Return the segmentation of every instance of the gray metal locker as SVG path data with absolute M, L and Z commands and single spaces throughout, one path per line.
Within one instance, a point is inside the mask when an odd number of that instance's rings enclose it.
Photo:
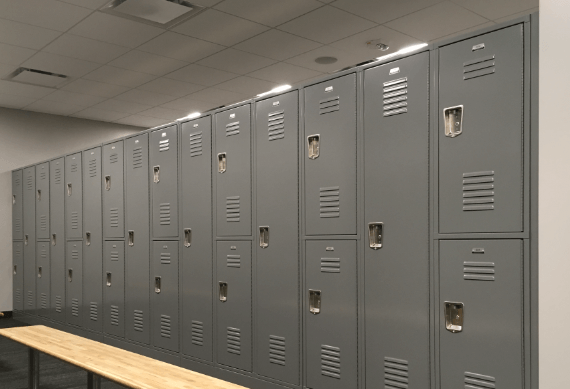
M 174 238 L 178 237 L 178 140 L 177 125 L 173 124 L 152 132 L 150 136 L 150 170 L 152 202 L 152 235 L 154 239 L 168 238 L 166 237 Z
M 440 308 L 443 312 L 439 319 L 441 388 L 501 388 L 518 389 L 523 388 L 523 329 L 522 325 L 523 299 L 522 277 L 523 247 L 523 240 L 466 240 L 464 241 L 440 241 L 439 285 L 440 301 Z
M 36 267 L 37 279 L 36 283 L 37 287 L 37 299 L 36 303 L 38 315 L 48 317 L 50 316 L 50 299 L 51 301 L 50 284 L 51 279 L 50 276 L 51 267 L 50 258 L 50 241 L 43 241 L 41 242 L 37 242 L 36 246 Z
M 12 171 L 12 206 L 13 204 L 12 213 L 12 240 L 23 240 L 23 174 L 23 170 Z
M 124 337 L 125 331 L 125 275 L 124 246 L 124 241 L 106 241 L 104 244 L 104 291 L 104 332 L 113 335 L 120 337 Z
M 66 239 L 83 239 L 83 215 L 82 160 L 81 153 L 65 156 L 65 171 L 64 169 L 65 179 L 65 227 Z
M 124 168 L 123 141 L 119 141 L 114 143 L 103 145 L 103 233 L 105 238 L 124 238 Z
M 252 234 L 251 229 L 251 122 L 250 103 L 236 108 L 215 114 L 216 139 L 214 172 L 216 179 L 217 236 L 248 236 Z
M 356 168 L 357 164 L 356 145 L 356 74 L 344 76 L 305 88 L 305 111 L 304 115 L 305 131 L 305 145 L 303 149 L 305 164 L 304 168 L 305 196 L 305 222 L 307 235 L 356 234 Z
M 353 389 L 357 388 L 357 260 L 356 242 L 349 240 L 330 240 L 326 241 L 306 241 L 306 289 L 303 298 L 307 299 L 305 318 L 306 387 L 314 389 Z
M 411 387 L 426 388 L 430 387 L 429 306 L 429 112 L 428 106 L 429 53 L 426 52 L 366 70 L 364 77 L 364 165 L 365 217 L 367 242 L 364 254 L 365 270 L 366 379 L 367 388 L 377 388 L 380 381 L 388 387 L 398 387 L 403 381 Z
M 523 25 L 518 25 L 466 40 L 441 48 L 439 54 L 439 105 L 440 109 L 439 126 L 439 233 L 520 232 L 523 228 L 523 81 Z
M 103 257 L 102 220 L 102 181 L 101 146 L 83 152 L 83 206 L 84 240 L 83 258 L 84 262 L 83 271 L 86 276 L 83 283 L 84 290 L 83 295 L 84 308 L 89 312 L 83 316 L 84 327 L 99 332 L 103 331 L 102 303 L 103 297 Z
M 179 269 L 178 267 L 179 259 L 178 241 L 155 241 L 153 244 L 153 249 L 151 281 L 154 289 L 152 293 L 152 336 L 153 346 L 176 352 L 179 352 L 179 283 L 178 276 Z
M 217 288 L 219 292 L 217 298 L 217 362 L 221 364 L 247 371 L 252 371 L 252 330 L 251 307 L 251 241 L 218 241 L 217 246 Z
M 41 240 L 45 240 L 50 239 L 50 181 L 49 172 L 50 174 L 49 161 L 36 166 L 36 239 Z
M 212 236 L 211 151 L 211 116 L 181 123 L 181 188 L 182 230 L 183 238 L 181 248 L 181 297 L 183 330 L 182 337 L 182 353 L 205 360 L 212 361 L 213 344 L 212 299 L 212 273 L 213 269 Z
M 24 309 L 24 274 L 23 247 L 24 243 L 20 241 L 13 241 L 13 267 L 12 271 L 13 275 L 13 311 L 20 311 Z
M 148 159 L 148 133 L 142 134 L 125 140 L 125 198 L 129 200 L 125 202 L 125 223 L 127 242 L 125 253 L 126 257 L 126 295 L 125 331 L 127 339 L 146 344 L 150 344 L 150 286 L 149 282 L 150 268 L 150 221 Z
M 256 135 L 257 217 L 258 241 L 255 246 L 257 251 L 256 272 L 256 337 L 257 373 L 291 384 L 299 385 L 299 249 L 298 236 L 299 232 L 298 189 L 298 91 L 288 93 L 258 102 L 256 106 Z
M 77 326 L 82 326 L 83 324 L 82 316 L 84 315 L 83 300 L 83 241 L 68 241 L 66 247 L 66 271 L 65 275 L 66 281 L 66 319 L 67 323 Z
M 25 293 L 24 300 L 24 311 L 31 313 L 35 313 L 36 303 L 36 253 L 35 255 L 36 244 L 35 201 L 36 203 L 35 182 L 35 166 L 24 168 L 23 175 L 24 182 L 23 197 L 24 243 L 24 289 Z
M 65 323 L 65 312 L 66 300 L 65 287 L 66 283 L 65 276 L 65 219 L 64 215 L 65 207 L 65 196 L 66 184 L 64 174 L 64 169 L 65 163 L 63 157 L 50 162 L 50 231 L 51 241 L 50 256 L 51 314 L 52 318 Z

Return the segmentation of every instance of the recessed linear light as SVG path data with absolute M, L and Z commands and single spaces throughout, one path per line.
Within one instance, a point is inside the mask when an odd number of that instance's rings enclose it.
M 100 9 L 100 11 L 143 23 L 165 28 L 169 28 L 186 20 L 202 11 L 204 7 L 198 6 L 184 0 L 112 0 Z
M 281 85 L 267 92 L 262 93 L 257 95 L 257 97 L 262 97 L 270 94 L 282 92 L 287 90 L 291 88 L 291 85 Z
M 20 67 L 6 77 L 5 80 L 51 88 L 55 88 L 69 80 L 69 77 L 65 75 L 34 69 Z
M 425 43 L 421 43 L 421 44 L 414 45 L 406 47 L 393 53 L 378 57 L 375 59 L 378 61 L 397 56 L 403 54 L 409 53 L 420 49 L 427 46 L 429 44 Z

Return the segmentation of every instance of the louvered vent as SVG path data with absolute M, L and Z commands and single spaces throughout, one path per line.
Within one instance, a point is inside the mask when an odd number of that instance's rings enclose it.
M 72 163 L 71 166 L 71 172 L 77 172 L 78 168 L 78 164 L 75 162 L 76 163 Z
M 43 231 L 47 231 L 47 216 L 45 215 L 41 215 L 40 218 L 40 230 Z
M 15 218 L 14 221 L 15 227 L 15 231 L 17 232 L 21 232 L 21 218 Z
M 199 346 L 203 346 L 203 322 L 193 320 L 191 324 L 191 340 L 192 344 Z
M 113 261 L 119 261 L 119 252 L 117 251 L 111 251 L 110 254 L 110 260 Z
M 160 225 L 170 225 L 171 223 L 171 207 L 170 203 L 161 203 L 160 206 Z
M 143 166 L 143 158 L 142 147 L 138 147 L 133 149 L 132 157 L 133 169 L 140 168 L 144 167 Z
M 40 256 L 42 259 L 46 259 L 47 257 L 47 250 L 48 249 L 44 248 L 40 251 Z
M 463 192 L 463 211 L 479 211 L 494 210 L 494 171 L 483 171 L 481 172 L 464 173 L 463 176 L 462 186 Z
M 408 106 L 407 98 L 408 88 L 407 77 L 405 77 L 385 82 L 383 84 L 383 117 L 391 116 L 408 112 L 407 106 Z
M 110 321 L 111 325 L 116 326 L 120 325 L 119 324 L 119 307 L 115 305 L 111 305 L 110 316 Z
M 340 352 L 340 348 L 326 345 L 321 345 L 321 375 L 329 377 L 339 379 L 341 378 L 341 367 Z
M 326 114 L 338 111 L 340 110 L 340 97 L 338 96 L 334 96 L 336 97 L 332 97 L 324 99 L 319 102 L 319 111 L 320 115 Z
M 111 164 L 114 163 L 118 162 L 119 158 L 118 157 L 118 153 L 114 153 L 109 156 L 109 160 Z
M 227 330 L 227 352 L 232 354 L 241 355 L 241 333 L 240 329 L 236 328 L 228 327 Z
M 21 182 L 19 177 L 16 177 L 15 180 L 15 185 L 18 186 L 19 186 Z
M 72 211 L 71 214 L 71 228 L 74 229 L 74 230 L 79 228 L 79 216 L 77 211 Z
M 269 335 L 269 363 L 285 366 L 286 362 L 286 347 L 285 338 L 273 335 Z
M 226 222 L 240 222 L 240 196 L 230 196 L 226 198 Z
M 43 172 L 40 172 L 40 178 L 41 180 L 45 180 L 47 177 L 47 175 L 45 171 L 41 171 Z
M 467 80 L 484 76 L 494 74 L 496 70 L 495 67 L 495 55 L 491 55 L 489 56 L 483 57 L 470 61 L 465 62 L 463 68 L 463 79 Z
M 33 177 L 31 176 L 27 176 L 26 179 L 26 186 L 27 190 L 33 190 Z
M 495 377 L 478 374 L 475 373 L 465 372 L 465 389 L 492 389 L 496 388 L 496 381 Z
M 89 177 L 96 177 L 97 175 L 97 160 L 95 159 L 91 160 L 90 160 L 88 164 L 88 169 Z
M 169 139 L 159 140 L 159 152 L 168 151 L 169 149 Z
M 241 256 L 239 255 L 227 255 L 227 267 L 241 268 Z
M 193 133 L 189 135 L 190 147 L 190 156 L 193 157 L 197 156 L 202 155 L 202 136 L 203 132 L 201 131 L 199 132 Z
M 90 305 L 90 320 L 95 321 L 99 320 L 98 319 L 98 306 L 96 302 L 91 302 Z
M 110 227 L 115 228 L 119 227 L 119 209 L 117 208 L 112 208 L 109 210 L 110 216 Z
M 494 281 L 495 279 L 494 275 L 496 270 L 494 270 L 495 264 L 492 262 L 481 262 L 465 261 L 464 264 L 464 280 L 487 281 Z
M 326 273 L 340 273 L 340 259 L 338 258 L 321 258 L 321 272 Z
M 161 252 L 160 258 L 161 262 L 161 264 L 170 264 L 171 262 L 171 253 L 169 252 Z
M 62 311 L 62 297 L 60 296 L 56 296 L 55 299 L 55 311 L 59 313 L 63 312 Z
M 384 377 L 385 389 L 408 389 L 409 375 L 408 361 L 388 357 L 384 357 Z
M 72 260 L 79 260 L 79 251 L 77 250 L 72 250 L 71 254 L 72 258 Z
M 328 187 L 320 188 L 320 218 L 335 218 L 340 216 L 340 189 L 338 185 L 334 187 Z
M 268 140 L 271 141 L 285 138 L 284 137 L 284 110 L 280 110 L 268 114 Z
M 78 317 L 79 315 L 79 303 L 78 299 L 74 298 L 73 298 L 71 302 L 71 312 L 72 316 L 74 316 Z
M 229 122 L 226 126 L 226 136 L 230 136 L 239 134 L 239 126 L 240 122 L 238 121 L 230 123 Z
M 143 311 L 139 310 L 134 310 L 133 319 L 134 326 L 134 330 L 138 332 L 143 332 L 144 328 L 144 316 Z
M 45 293 L 41 293 L 40 298 L 40 305 L 41 309 L 48 309 L 48 299 L 46 294 Z
M 34 307 L 34 295 L 33 291 L 29 290 L 27 294 L 27 302 L 29 307 Z
M 21 289 L 17 288 L 15 291 L 15 302 L 19 304 L 21 301 L 22 296 Z
M 57 168 L 55 169 L 54 178 L 55 184 L 61 184 L 62 179 L 61 168 Z
M 160 324 L 160 331 L 161 337 L 167 338 L 171 338 L 171 317 L 167 315 L 161 315 Z

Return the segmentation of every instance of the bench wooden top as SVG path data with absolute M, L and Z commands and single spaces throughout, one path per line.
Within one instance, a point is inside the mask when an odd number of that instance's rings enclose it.
M 0 334 L 15 341 L 92 372 L 96 374 L 131 388 L 142 389 L 161 389 L 168 388 L 191 389 L 245 389 L 244 387 L 230 383 L 176 366 L 97 342 L 44 326 L 34 326 L 0 329 Z

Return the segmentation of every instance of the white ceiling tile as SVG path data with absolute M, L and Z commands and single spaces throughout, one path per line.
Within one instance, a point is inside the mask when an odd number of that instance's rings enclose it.
M 322 47 L 287 60 L 285 61 L 288 63 L 325 73 L 330 73 L 358 63 L 353 54 L 330 46 L 322 46 Z M 319 64 L 315 62 L 315 59 L 324 56 L 337 58 L 337 62 L 330 64 Z
M 281 0 L 232 0 L 220 3 L 215 8 L 224 12 L 240 17 L 251 20 L 258 23 L 274 27 L 278 25 L 300 16 L 317 8 L 323 5 L 314 0 L 289 0 L 285 1 Z
M 82 21 L 70 30 L 69 33 L 118 45 L 134 48 L 161 34 L 164 30 L 156 27 L 107 14 L 99 12 L 95 12 Z
M 539 12 L 539 7 L 535 7 L 535 8 L 528 9 L 523 11 L 512 14 L 509 15 L 498 19 L 494 19 L 495 22 L 498 23 L 506 22 L 516 18 L 531 14 L 537 12 Z
M 94 10 L 100 8 L 104 5 L 110 1 L 108 0 L 58 0 L 67 3 L 76 5 Z
M 157 126 L 168 123 L 168 121 L 161 119 L 139 115 L 133 115 L 126 117 L 116 121 L 117 123 L 136 126 L 148 128 L 156 127 Z
M 56 31 L 3 19 L 0 19 L 0 42 L 9 44 L 38 50 L 42 48 L 59 36 L 62 33 Z
M 192 64 L 167 75 L 166 77 L 205 86 L 211 86 L 239 76 L 237 74 L 223 71 L 195 64 Z
M 272 29 L 243 42 L 235 46 L 237 49 L 267 57 L 281 61 L 314 49 L 322 45 L 321 44 L 307 39 L 278 30 Z
M 220 45 L 169 31 L 151 40 L 136 49 L 155 54 L 188 62 L 194 62 L 220 51 L 226 47 Z
M 322 75 L 323 73 L 313 70 L 289 64 L 284 62 L 281 62 L 253 72 L 247 75 L 249 76 L 277 83 L 278 84 L 288 84 L 292 85 L 309 78 L 316 77 Z
M 443 39 L 447 39 L 460 36 L 464 34 L 465 34 L 477 31 L 487 27 L 491 27 L 495 25 L 496 25 L 496 23 L 489 21 L 489 22 L 469 28 L 464 30 L 458 31 L 452 34 L 442 37 L 440 37 L 429 42 L 430 43 L 434 43 Z
M 393 1 L 363 0 L 338 0 L 334 2 L 333 6 L 344 10 L 351 13 L 376 22 L 382 24 L 387 22 L 436 4 L 443 0 L 403 0 Z
M 129 91 L 116 97 L 117 100 L 122 100 L 129 101 L 152 106 L 162 105 L 170 101 L 175 100 L 175 97 L 154 92 L 136 89 L 133 89 Z
M 61 56 L 60 55 L 43 52 L 39 52 L 22 64 L 24 66 L 30 68 L 64 75 L 72 77 L 81 77 L 101 66 L 100 64 L 82 60 Z
M 230 46 L 247 39 L 260 33 L 267 30 L 268 28 L 259 24 L 231 15 L 213 9 L 209 9 L 173 28 L 174 31 L 211 42 L 227 46 Z
M 386 26 L 393 29 L 426 42 L 472 27 L 488 22 L 488 20 L 468 10 L 448 1 L 446 1 L 387 23 Z
M 215 54 L 198 62 L 199 64 L 220 70 L 242 74 L 245 74 L 250 72 L 275 63 L 275 61 L 271 59 L 253 54 L 230 48 Z
M 186 65 L 187 63 L 170 58 L 136 50 L 133 50 L 110 62 L 109 65 L 121 68 L 159 76 L 165 75 Z
M 64 104 L 72 104 L 81 106 L 85 107 L 89 107 L 99 103 L 105 100 L 105 97 L 94 96 L 90 95 L 72 92 L 65 90 L 58 90 L 44 97 L 43 100 L 56 102 Z
M 146 84 L 139 86 L 138 89 L 159 93 L 176 97 L 183 97 L 190 94 L 198 91 L 205 88 L 204 86 L 194 84 L 168 78 L 161 77 Z
M 99 82 L 83 79 L 77 79 L 61 88 L 62 90 L 107 98 L 111 98 L 115 96 L 125 92 L 129 90 L 129 88 L 122 86 Z
M 114 67 L 106 65 L 82 77 L 89 80 L 96 81 L 129 87 L 133 88 L 148 82 L 156 78 L 157 77 L 152 75 Z
M 53 0 L 0 0 L 0 14 L 3 18 L 49 29 L 64 32 L 89 15 L 92 11 L 81 7 Z
M 183 97 L 172 101 L 162 105 L 162 107 L 178 110 L 186 111 L 191 112 L 202 112 L 215 107 L 215 103 L 200 101 L 187 97 Z
M 0 43 L 0 62 L 7 64 L 16 65 L 20 65 L 24 61 L 37 52 L 31 49 Z
M 222 89 L 254 97 L 258 94 L 269 91 L 279 85 L 272 82 L 249 77 L 242 76 L 220 84 L 216 85 L 216 88 Z
M 452 0 L 453 2 L 478 14 L 490 20 L 496 20 L 513 14 L 531 9 L 539 6 L 539 0 Z
M 327 44 L 373 27 L 377 25 L 372 22 L 338 9 L 331 6 L 325 6 L 280 26 L 279 29 L 319 42 Z
M 233 102 L 247 99 L 252 97 L 245 94 L 241 94 L 229 91 L 219 89 L 215 88 L 208 88 L 193 94 L 187 97 L 195 100 L 208 102 L 212 103 L 216 106 L 227 104 Z
M 149 105 L 141 104 L 122 100 L 114 99 L 109 99 L 98 104 L 93 108 L 104 110 L 112 111 L 123 112 L 131 114 L 136 114 L 152 107 Z
M 54 89 L 32 85 L 24 84 L 16 82 L 0 80 L 0 93 L 10 95 L 14 95 L 32 98 L 39 99 L 55 91 Z
M 46 47 L 43 51 L 73 58 L 85 60 L 101 64 L 105 64 L 127 52 L 128 48 L 79 36 L 68 34 L 64 34 Z
M 141 115 L 146 116 L 162 119 L 168 121 L 173 121 L 184 117 L 191 113 L 190 111 L 178 110 L 170 109 L 162 107 L 156 107 L 149 109 L 140 113 Z
M 73 114 L 72 116 L 89 119 L 96 120 L 112 122 L 112 121 L 116 121 L 130 115 L 126 113 L 104 110 L 93 108 L 91 107 Z
M 18 65 L 12 65 L 8 64 L 0 63 L 0 79 L 5 77 L 9 75 L 15 71 L 17 68 L 18 70 Z
M 10 108 L 22 108 L 32 103 L 38 99 L 23 96 L 13 95 L 8 94 L 0 93 L 0 106 Z
M 26 110 L 66 116 L 73 114 L 86 108 L 87 107 L 66 103 L 62 103 L 53 101 L 43 100 L 41 99 L 25 107 Z

